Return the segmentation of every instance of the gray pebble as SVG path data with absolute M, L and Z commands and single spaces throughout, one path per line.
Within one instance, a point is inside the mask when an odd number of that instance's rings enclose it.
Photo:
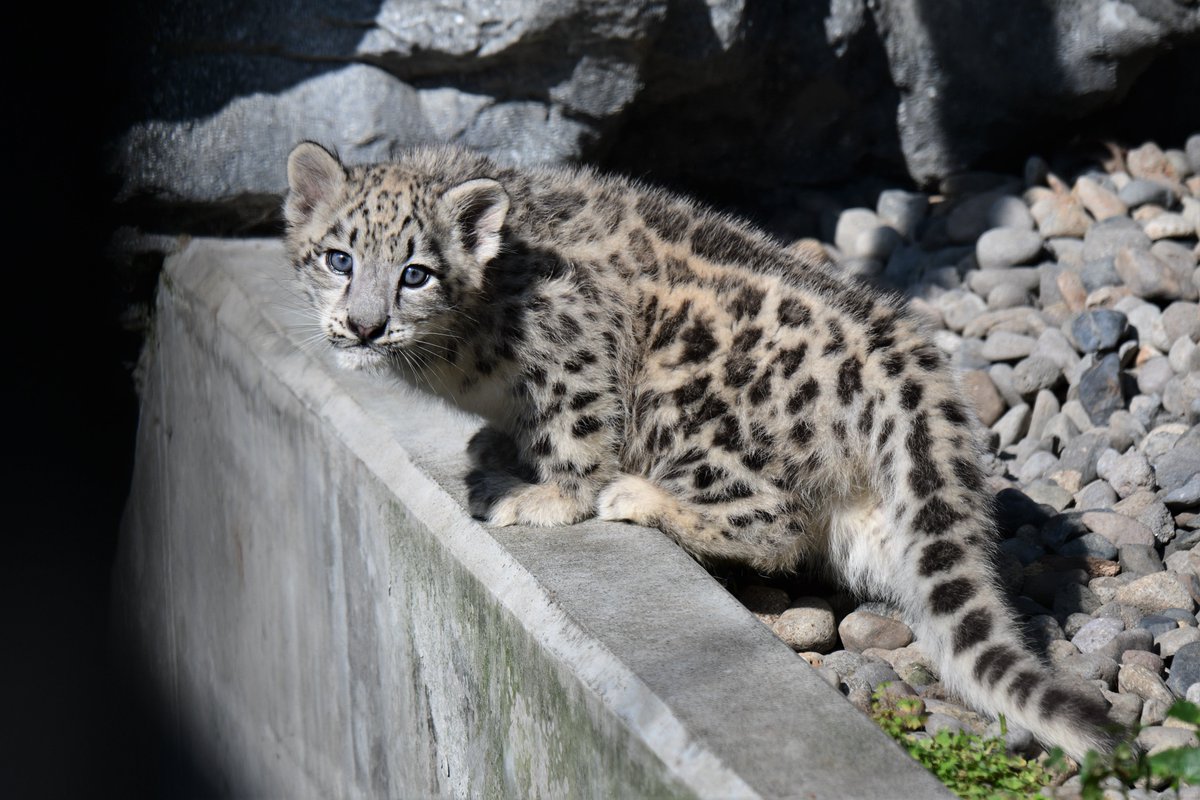
M 947 328 L 953 331 L 961 331 L 973 320 L 977 318 L 986 311 L 986 306 L 984 301 L 976 295 L 968 291 L 959 289 L 946 292 L 935 300 L 934 304 L 941 312 Z
M 1051 453 L 1044 451 L 1039 451 L 1032 454 L 1020 467 L 1017 472 L 1017 476 L 1022 484 L 1029 484 L 1041 478 L 1050 472 L 1058 468 L 1058 459 Z M 1068 492 L 1066 497 L 1071 498 Z
M 1091 622 L 1093 618 L 1089 614 L 1081 613 L 1072 613 L 1067 615 L 1062 626 L 1065 636 L 1072 639 L 1081 630 L 1083 626 Z M 1060 652 L 1073 654 L 1079 652 L 1078 648 L 1071 644 L 1070 648 L 1060 648 Z
M 1090 293 L 1104 287 L 1121 285 L 1122 281 L 1121 275 L 1116 271 L 1115 258 L 1110 257 L 1086 261 L 1078 274 L 1084 288 Z
M 1200 348 L 1189 337 L 1180 337 L 1175 340 L 1168 354 L 1168 362 L 1175 373 L 1181 375 L 1190 372 L 1200 371 Z
M 1191 595 L 1175 574 L 1167 572 L 1157 572 L 1140 578 L 1118 589 L 1115 598 L 1117 602 L 1131 606 L 1146 614 L 1171 608 L 1192 608 Z
M 1090 431 L 1081 434 L 1069 442 L 1064 448 L 1060 456 L 1060 460 L 1064 469 L 1072 469 L 1080 472 L 1080 482 L 1086 485 L 1097 478 L 1096 465 L 1101 453 L 1108 448 L 1108 441 L 1104 433 L 1097 431 Z M 1063 412 L 1069 414 L 1070 403 L 1066 403 Z
M 860 234 L 872 230 L 880 225 L 880 220 L 872 210 L 864 208 L 851 208 L 844 211 L 839 215 L 834 236 L 834 244 L 843 255 L 852 257 L 860 254 L 856 252 L 855 245 Z
M 1058 671 L 1084 680 L 1100 680 L 1110 689 L 1115 688 L 1119 666 L 1115 660 L 1105 655 L 1098 653 L 1081 653 L 1081 655 L 1058 662 L 1057 667 Z
M 1010 384 L 1017 398 L 1035 393 L 1055 386 L 1063 379 L 1063 370 L 1058 363 L 1045 356 L 1031 355 L 1019 362 L 1013 370 Z M 1003 388 L 998 381 L 997 386 L 1003 393 Z M 989 371 L 995 381 L 995 374 Z
M 1118 684 L 1121 692 L 1133 694 L 1143 699 L 1143 701 L 1152 700 L 1169 703 L 1174 700 L 1167 685 L 1160 677 L 1144 667 L 1136 664 L 1126 664 L 1119 669 Z
M 892 253 L 903 241 L 903 236 L 889 225 L 880 225 L 860 232 L 854 239 L 850 254 L 856 258 L 869 260 L 878 263 L 870 268 L 875 275 L 883 271 L 883 263 L 889 259 Z
M 1187 747 L 1192 748 L 1200 746 L 1200 739 L 1196 732 L 1183 728 L 1159 726 L 1150 726 L 1142 729 L 1138 732 L 1136 739 L 1137 744 L 1145 751 L 1148 756 L 1152 756 L 1164 750 Z M 1180 792 L 1178 797 L 1183 798 L 1184 794 Z
M 1041 267 L 1013 267 L 1006 270 L 972 270 L 967 277 L 967 283 L 972 291 L 982 296 L 986 296 L 998 287 L 1003 286 L 1014 286 L 1029 292 L 1036 290 L 1040 284 Z
M 1062 511 L 1072 502 L 1072 494 L 1050 479 L 1036 479 L 1030 482 L 1026 482 L 1025 490 L 1029 497 L 1040 504 L 1049 506 L 1056 511 Z
M 999 437 L 999 447 L 1002 449 L 1009 446 L 1018 441 L 1023 437 L 1027 428 L 1031 408 L 1024 402 L 1008 410 L 991 428 Z
M 1163 563 L 1156 550 L 1153 546 L 1146 545 L 1126 544 L 1119 548 L 1119 561 L 1123 573 L 1131 573 L 1141 576 L 1163 571 Z
M 1139 544 L 1152 544 L 1156 541 L 1153 533 L 1148 527 L 1139 521 L 1115 512 L 1103 511 L 1085 511 L 1079 517 L 1087 528 L 1103 536 L 1118 546 L 1130 543 Z
M 1125 498 L 1142 488 L 1152 487 L 1154 475 L 1151 466 L 1143 454 L 1132 448 L 1123 455 L 1111 448 L 1104 451 L 1097 460 L 1097 475 L 1109 483 L 1119 496 Z
M 1059 412 L 1048 420 L 1042 431 L 1042 437 L 1051 439 L 1055 443 L 1053 451 L 1058 452 L 1080 432 L 1067 414 Z
M 1125 628 L 1121 620 L 1112 618 L 1095 619 L 1081 627 L 1071 640 L 1081 653 L 1091 653 L 1099 650 L 1114 640 Z
M 1189 424 L 1200 421 L 1200 373 L 1193 372 L 1188 374 L 1173 376 L 1163 388 L 1162 397 L 1162 405 L 1169 412 Z
M 962 243 L 973 242 L 990 227 L 989 214 L 992 204 L 1005 192 L 988 192 L 970 197 L 956 204 L 945 218 L 945 234 L 954 242 Z
M 985 342 L 981 352 L 983 356 L 991 361 L 1012 361 L 1026 357 L 1031 353 L 1037 341 L 1032 337 L 1003 330 L 997 330 L 990 334 Z
M 1191 169 L 1194 174 L 1200 174 L 1200 134 L 1193 134 L 1186 139 L 1185 148 L 1185 152 Z
M 1162 498 L 1164 503 L 1171 509 L 1185 509 L 1200 506 L 1200 472 L 1190 478 L 1186 483 L 1166 493 Z
M 932 713 L 927 716 L 925 724 L 925 730 L 930 736 L 934 736 L 943 731 L 947 731 L 952 734 L 962 732 L 965 728 L 962 722 L 952 717 L 938 713 Z
M 1067 542 L 1060 547 L 1057 552 L 1065 556 L 1084 556 L 1107 560 L 1114 560 L 1118 554 L 1118 548 L 1104 537 L 1096 533 L 1088 532 L 1081 536 Z
M 1139 490 L 1114 505 L 1113 510 L 1140 522 L 1148 528 L 1159 542 L 1168 541 L 1174 534 L 1174 524 L 1172 516 L 1167 507 L 1152 490 Z
M 1086 613 L 1091 614 L 1101 607 L 1102 601 L 1090 588 L 1080 583 L 1064 583 L 1055 593 L 1052 608 L 1054 613 L 1064 617 L 1071 613 Z
M 928 210 L 928 196 L 919 192 L 911 192 L 895 189 L 889 189 L 880 193 L 877 203 L 877 214 L 880 220 L 896 230 L 909 240 L 914 240 L 919 225 L 924 220 Z
M 1183 646 L 1175 653 L 1166 684 L 1177 698 L 1185 696 L 1190 686 L 1200 682 L 1200 642 L 1195 642 Z
M 1186 301 L 1195 301 L 1200 295 L 1200 289 L 1192 279 L 1196 266 L 1196 255 L 1191 248 L 1175 241 L 1167 240 L 1159 240 L 1151 248 L 1151 253 L 1165 263 L 1180 285 L 1180 299 Z M 1200 201 L 1190 201 L 1195 203 L 1198 218 L 1200 216 Z
M 1147 630 L 1137 628 L 1123 630 L 1115 636 L 1113 640 L 1095 651 L 1119 661 L 1123 658 L 1123 654 L 1129 651 L 1151 651 L 1154 645 L 1153 637 Z
M 1083 263 L 1083 239 L 1071 237 L 1054 237 L 1045 240 L 1044 245 L 1061 265 L 1080 269 Z
M 1114 349 L 1120 340 L 1127 326 L 1127 317 L 1120 312 L 1110 309 L 1095 309 L 1078 314 L 1071 322 L 1071 334 L 1081 352 L 1093 352 Z
M 1048 328 L 1038 336 L 1036 345 L 1031 355 L 1046 357 L 1058 364 L 1064 371 L 1076 366 L 1081 359 L 1067 336 L 1057 328 Z
M 1137 388 L 1141 394 L 1161 396 L 1167 382 L 1175 376 L 1168 359 L 1161 356 L 1156 356 L 1145 361 L 1136 371 Z
M 1168 207 L 1172 204 L 1174 198 L 1171 189 L 1166 185 L 1155 181 L 1143 179 L 1135 179 L 1126 184 L 1118 193 L 1118 199 L 1130 208 L 1151 204 Z
M 1148 429 L 1151 425 L 1157 412 L 1161 407 L 1161 401 L 1159 395 L 1153 394 L 1139 394 L 1131 399 L 1129 406 L 1129 413 L 1142 425 Z
M 783 611 L 772 627 L 773 632 L 786 643 L 798 652 L 808 651 L 827 652 L 836 645 L 837 635 L 833 610 L 825 600 L 817 597 L 800 597 L 790 607 Z
M 1200 341 L 1200 304 L 1190 302 L 1178 301 L 1170 304 L 1162 313 L 1161 320 L 1164 331 L 1168 340 L 1172 342 L 1182 337 L 1187 337 L 1194 341 Z
M 1181 214 L 1166 212 L 1145 221 L 1143 227 L 1148 236 L 1154 240 L 1191 237 L 1195 235 L 1195 227 L 1191 220 Z
M 1129 208 L 1119 198 L 1117 194 L 1104 186 L 1098 181 L 1086 176 L 1081 176 L 1076 182 L 1074 190 L 1080 201 L 1096 220 L 1102 220 L 1127 214 Z
M 1138 622 L 1138 626 L 1149 631 L 1156 638 L 1161 634 L 1179 627 L 1177 621 L 1165 615 L 1152 613 L 1146 615 Z
M 990 206 L 987 213 L 987 223 L 990 228 L 1010 228 L 1033 231 L 1035 224 L 1034 219 L 1025 203 L 1019 198 L 1009 195 L 1004 195 L 997 198 Z
M 1130 248 L 1136 250 L 1148 250 L 1153 243 L 1136 222 L 1126 217 L 1118 217 L 1095 223 L 1089 228 L 1085 236 L 1081 256 L 1083 262 L 1106 258 L 1115 258 L 1122 248 Z
M 1106 510 L 1112 508 L 1117 499 L 1116 493 L 1106 481 L 1098 479 L 1089 483 L 1074 495 L 1076 506 L 1079 510 L 1099 509 Z
M 1097 618 L 1102 617 L 1120 619 L 1125 626 L 1127 632 L 1137 627 L 1137 623 L 1144 613 L 1133 607 L 1114 601 L 1109 601 L 1094 612 L 1093 616 Z M 1100 594 L 1100 589 L 1096 584 L 1101 581 L 1111 581 L 1115 588 L 1113 593 L 1134 580 L 1136 580 L 1136 576 L 1123 576 L 1119 575 L 1112 578 L 1099 578 L 1089 583 L 1089 588 L 1094 588 L 1095 593 Z M 1144 648 L 1132 648 L 1133 649 L 1149 649 L 1152 645 L 1153 637 L 1146 630 L 1141 640 L 1146 643 Z M 1130 648 L 1125 648 L 1122 652 Z M 1119 653 L 1117 657 L 1120 660 Z
M 1141 698 L 1135 695 L 1111 693 L 1104 696 L 1111 704 L 1110 717 L 1113 721 L 1125 727 L 1130 728 L 1139 723 L 1143 702 Z
M 1187 434 L 1178 438 L 1174 443 L 1175 446 L 1155 458 L 1147 453 L 1154 468 L 1158 485 L 1169 492 L 1188 483 L 1200 470 L 1200 426 L 1190 428 Z
M 1139 298 L 1130 296 L 1117 303 L 1115 308 L 1126 314 L 1129 324 L 1137 330 L 1139 342 L 1153 345 L 1155 336 L 1155 326 L 1161 327 L 1161 312 L 1158 307 Z
M 1200 628 L 1182 627 L 1174 630 L 1165 632 L 1155 637 L 1155 645 L 1164 659 L 1173 657 L 1182 647 L 1195 642 L 1200 642 Z
M 1042 239 L 1039 234 L 1031 230 L 1016 228 L 994 228 L 981 235 L 976 244 L 976 259 L 981 269 L 995 269 L 1030 263 L 1042 250 Z
M 1079 381 L 1079 400 L 1093 423 L 1097 425 L 1105 424 L 1113 412 L 1125 407 L 1125 383 L 1122 379 L 1119 356 L 1114 353 L 1109 353 L 1096 364 L 1084 372 Z
M 891 650 L 906 646 L 914 639 L 911 629 L 902 622 L 867 611 L 859 610 L 847 615 L 838 626 L 838 633 L 846 650 L 858 652 L 873 647 L 887 650 Z
M 1142 439 L 1148 433 L 1146 428 L 1131 412 L 1124 410 L 1118 410 L 1111 415 L 1107 427 L 1111 445 L 1118 453 L 1123 453 Z
M 1113 266 L 1122 283 L 1136 296 L 1149 299 L 1173 299 L 1179 296 L 1181 289 L 1179 280 L 1167 264 L 1147 250 L 1135 249 L 1126 247 L 1119 250 L 1113 259 Z
M 992 289 L 986 296 L 987 307 L 992 310 L 1007 309 L 1032 305 L 1033 298 L 1028 291 L 1014 284 L 1002 284 Z

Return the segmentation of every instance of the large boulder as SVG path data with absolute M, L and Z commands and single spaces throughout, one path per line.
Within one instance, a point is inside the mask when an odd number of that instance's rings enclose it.
M 283 187 L 283 157 L 294 142 L 311 138 L 338 149 L 349 162 L 376 160 L 412 143 L 455 141 L 517 163 L 587 161 L 728 199 L 735 186 L 760 199 L 765 188 L 842 181 L 868 173 L 908 174 L 926 185 L 1018 144 L 1032 146 L 1060 133 L 1063 125 L 1123 99 L 1153 60 L 1168 48 L 1195 53 L 1200 31 L 1200 6 L 1168 0 L 1026 0 L 970 7 L 924 0 L 836 0 L 826 6 L 773 0 L 478 0 L 351 0 L 331 6 L 311 0 L 220 0 L 197 9 L 181 0 L 164 0 L 138 12 L 125 45 L 130 84 L 111 143 L 120 199 L 143 211 L 171 207 L 185 229 L 188 210 L 220 205 L 255 220 L 267 213 Z

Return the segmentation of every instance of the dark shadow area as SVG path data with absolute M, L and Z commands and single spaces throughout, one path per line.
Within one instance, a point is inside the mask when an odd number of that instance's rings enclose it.
M 103 170 L 100 131 L 111 129 L 117 98 L 124 97 L 124 75 L 110 61 L 133 40 L 134 10 L 110 16 L 111 9 L 64 10 L 43 5 L 23 11 L 13 40 L 31 43 L 54 31 L 52 45 L 5 49 L 5 71 L 17 77 L 6 98 L 13 112 L 5 131 L 11 169 L 10 263 L 24 265 L 10 272 L 5 371 L 7 426 L 4 483 L 10 514 L 0 572 L 0 604 L 5 641 L 2 674 L 5 713 L 0 728 L 0 796 L 18 798 L 202 798 L 220 797 L 149 697 L 127 653 L 112 651 L 110 637 L 110 577 L 120 516 L 128 489 L 138 406 L 126 365 L 137 355 L 138 339 L 120 328 L 121 290 L 103 255 L 112 227 L 109 185 Z
M 730 47 L 724 51 L 706 4 L 697 0 L 674 0 L 646 68 L 646 88 L 627 111 L 616 137 L 585 156 L 602 167 L 681 190 L 766 222 L 794 189 L 847 181 L 868 173 L 904 180 L 895 120 L 896 90 L 888 79 L 886 55 L 869 13 L 849 21 L 847 30 L 827 32 L 829 9 L 819 4 L 750 1 Z M 876 86 L 864 83 L 863 75 L 882 76 Z M 671 95 L 654 88 L 659 86 L 677 87 Z
M 354 51 L 365 32 L 373 26 L 380 0 L 343 0 L 333 5 L 306 0 L 265 0 L 257 3 L 232 0 L 192 3 L 181 0 L 122 0 L 107 19 L 113 38 L 106 65 L 119 91 L 111 95 L 110 132 L 117 132 L 140 120 L 154 119 L 174 121 L 201 118 L 218 111 L 233 99 L 257 92 L 279 93 L 303 81 L 356 60 Z

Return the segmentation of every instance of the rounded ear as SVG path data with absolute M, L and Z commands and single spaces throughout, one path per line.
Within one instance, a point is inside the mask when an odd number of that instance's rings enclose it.
M 509 197 L 500 183 L 487 177 L 467 181 L 446 191 L 440 200 L 439 205 L 452 233 L 475 258 L 481 267 L 497 255 L 501 246 L 501 232 L 510 204 Z
M 345 170 L 337 157 L 321 146 L 312 142 L 302 142 L 292 150 L 288 157 L 287 170 L 289 188 L 284 207 L 285 218 L 291 225 L 300 225 L 311 219 L 314 210 L 324 202 L 336 196 L 344 186 L 346 179 Z

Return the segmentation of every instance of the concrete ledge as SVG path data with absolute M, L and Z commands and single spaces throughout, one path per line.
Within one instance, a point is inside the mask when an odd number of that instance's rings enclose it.
M 950 797 L 946 790 L 760 624 L 686 555 L 655 530 L 596 522 L 560 529 L 486 529 L 465 512 L 465 441 L 479 423 L 407 392 L 330 367 L 297 313 L 279 243 L 196 240 L 168 261 L 160 290 L 156 332 L 148 348 L 136 464 L 115 577 L 118 621 L 131 633 L 182 731 L 203 748 L 236 797 L 788 797 L 819 798 Z

